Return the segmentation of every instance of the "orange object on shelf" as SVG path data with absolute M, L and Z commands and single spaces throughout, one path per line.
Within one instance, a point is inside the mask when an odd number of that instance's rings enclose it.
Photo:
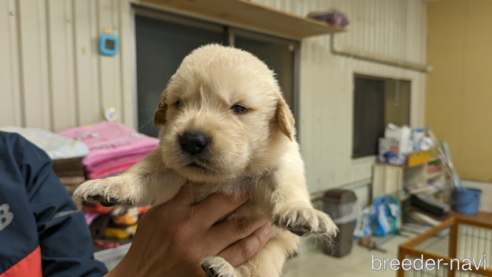
M 408 167 L 412 167 L 423 164 L 429 162 L 431 155 L 430 150 L 423 150 L 421 151 L 417 151 L 408 153 L 407 160 L 407 165 Z

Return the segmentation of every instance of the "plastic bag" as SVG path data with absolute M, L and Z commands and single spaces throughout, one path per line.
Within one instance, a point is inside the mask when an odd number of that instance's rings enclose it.
M 411 129 L 407 126 L 398 127 L 396 125 L 389 123 L 385 129 L 385 138 L 395 140 L 399 142 L 399 152 L 404 155 L 412 151 L 410 140 L 411 140 Z
M 401 216 L 401 212 L 398 201 L 395 197 L 391 196 L 385 196 L 376 199 L 373 205 L 374 209 L 372 224 L 371 228 L 373 235 L 380 236 L 385 236 L 389 234 L 394 234 L 398 232 L 398 228 Z
M 384 236 L 397 233 L 400 226 L 401 214 L 401 210 L 397 199 L 392 196 L 383 196 L 376 199 L 372 205 L 364 209 L 361 216 L 357 220 L 354 232 L 354 237 L 357 239 L 364 236 L 368 236 L 372 235 L 377 236 Z
M 359 239 L 361 237 L 369 236 L 372 234 L 371 227 L 372 223 L 371 222 L 371 215 L 373 214 L 372 210 L 372 206 L 365 208 L 362 212 L 361 216 L 356 220 L 356 225 L 354 231 L 354 237 L 355 239 Z

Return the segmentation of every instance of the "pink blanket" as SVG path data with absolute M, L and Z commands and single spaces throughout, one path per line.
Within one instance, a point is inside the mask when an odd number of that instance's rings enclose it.
M 139 161 L 145 157 L 149 153 L 148 149 L 142 149 L 144 150 L 139 153 L 132 153 L 126 156 L 121 157 L 109 160 L 103 160 L 102 162 L 96 161 L 91 162 L 90 166 L 86 166 L 86 171 L 92 172 L 100 170 L 104 170 L 106 168 L 113 167 L 117 166 L 121 164 L 127 164 L 132 162 L 135 163 Z
M 124 161 L 110 164 L 100 167 L 93 171 L 89 171 L 87 175 L 88 179 L 98 179 L 106 177 L 114 174 L 123 172 L 127 170 L 143 158 L 146 156 L 142 156 L 140 157 L 136 157 L 131 159 L 127 159 Z
M 84 158 L 83 162 L 89 171 L 96 171 L 99 167 L 103 167 L 108 163 L 122 159 L 132 159 L 141 158 L 157 148 L 159 141 L 158 139 L 149 137 L 139 133 L 133 129 L 120 124 L 108 122 L 101 123 L 79 127 L 60 132 L 59 135 L 78 140 L 86 144 L 90 152 L 88 156 Z M 129 164 L 124 162 L 125 165 Z

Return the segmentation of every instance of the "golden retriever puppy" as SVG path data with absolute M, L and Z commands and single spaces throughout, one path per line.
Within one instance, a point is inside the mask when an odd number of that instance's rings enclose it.
M 300 236 L 311 234 L 330 235 L 336 233 L 336 226 L 328 216 L 312 207 L 305 180 L 303 164 L 295 137 L 294 118 L 283 98 L 273 72 L 261 61 L 250 53 L 238 49 L 216 45 L 208 45 L 196 49 L 186 57 L 162 94 L 162 98 L 154 118 L 154 124 L 161 127 L 159 135 L 160 143 L 156 150 L 120 176 L 86 182 L 77 189 L 73 196 L 89 202 L 100 202 L 106 205 L 158 205 L 171 199 L 186 182 L 192 182 L 198 202 L 215 192 L 229 194 L 248 193 L 251 199 L 235 211 L 228 218 L 246 217 L 267 217 L 274 223 L 270 238 L 265 247 L 246 263 L 236 268 L 220 257 L 208 257 L 201 262 L 207 276 L 241 277 L 250 276 L 262 276 L 269 277 L 280 276 L 283 264 L 287 256 L 297 250 Z

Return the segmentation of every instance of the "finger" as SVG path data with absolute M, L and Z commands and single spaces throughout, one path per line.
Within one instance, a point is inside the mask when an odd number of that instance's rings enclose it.
M 263 225 L 269 222 L 266 218 L 257 218 L 253 219 L 249 218 L 235 218 L 221 223 L 214 226 L 208 231 L 207 236 L 207 243 L 211 249 L 217 250 L 217 253 L 223 251 L 224 249 L 240 240 L 245 238 L 251 235 L 256 230 Z
M 270 222 L 257 229 L 254 233 L 247 237 L 239 241 L 227 248 L 218 255 L 223 258 L 229 262 L 232 266 L 236 267 L 241 265 L 246 262 L 251 258 L 259 251 L 261 250 L 268 241 L 271 229 Z
M 223 218 L 248 200 L 248 196 L 243 194 L 239 195 L 213 194 L 195 206 L 196 217 L 202 220 L 208 229 L 213 225 L 219 220 Z

